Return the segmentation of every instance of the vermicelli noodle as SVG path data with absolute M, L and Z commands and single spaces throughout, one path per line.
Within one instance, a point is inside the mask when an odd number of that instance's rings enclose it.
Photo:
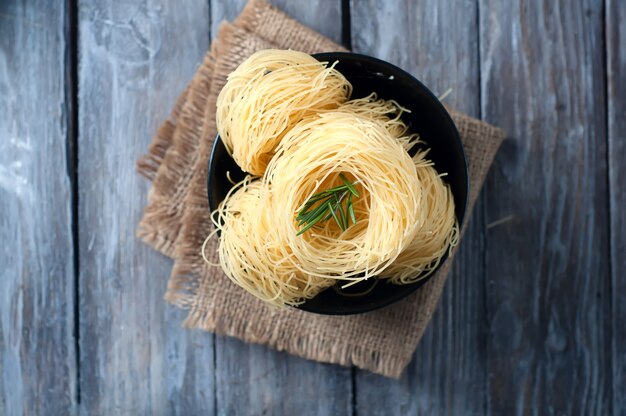
M 336 108 L 347 100 L 351 93 L 352 86 L 341 73 L 305 53 L 287 50 L 263 50 L 254 54 L 246 60 L 233 72 L 229 75 L 227 83 L 221 91 L 217 100 L 216 120 L 219 134 L 232 157 L 244 171 L 261 176 L 282 136 L 286 131 L 303 118 L 323 110 Z
M 255 54 L 231 74 L 218 102 L 218 129 L 230 153 L 242 169 L 260 177 L 249 176 L 231 190 L 214 214 L 216 230 L 208 238 L 213 238 L 218 231 L 220 266 L 231 280 L 260 299 L 278 306 L 298 305 L 336 283 L 342 287 L 370 279 L 381 279 L 394 284 L 410 284 L 430 274 L 450 248 L 457 243 L 459 233 L 452 192 L 427 157 L 428 150 L 408 128 L 401 116 L 407 110 L 394 101 L 380 99 L 373 93 L 364 98 L 349 100 L 352 85 L 333 67 L 298 52 L 269 50 Z

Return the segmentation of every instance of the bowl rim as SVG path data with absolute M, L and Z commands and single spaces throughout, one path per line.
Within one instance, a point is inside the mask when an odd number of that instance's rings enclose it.
M 420 89 L 440 111 L 452 130 L 451 138 L 455 141 L 461 153 L 463 164 L 462 172 L 465 177 L 465 197 L 462 202 L 461 218 L 457 218 L 461 231 L 466 220 L 469 200 L 470 178 L 466 152 L 457 127 L 449 112 L 436 95 L 424 84 L 408 72 L 397 66 L 381 59 L 362 54 L 350 52 L 324 52 L 310 55 L 321 61 L 332 62 L 343 58 L 355 61 L 367 62 L 387 67 L 393 72 L 400 73 L 410 81 L 411 87 Z M 444 264 L 450 260 L 450 250 L 443 255 L 442 260 L 433 272 L 421 280 L 404 286 L 405 290 L 395 292 L 372 305 L 367 305 L 347 312 L 343 310 L 334 309 L 322 310 L 307 306 L 308 300 L 294 308 L 311 313 L 323 315 L 337 315 L 346 316 L 369 312 L 386 307 L 409 296 L 433 278 L 441 269 Z M 216 209 L 219 204 L 212 200 L 212 192 L 215 175 L 212 175 L 216 150 L 220 144 L 225 147 L 218 132 L 213 143 L 207 167 L 207 193 L 209 209 L 209 216 Z

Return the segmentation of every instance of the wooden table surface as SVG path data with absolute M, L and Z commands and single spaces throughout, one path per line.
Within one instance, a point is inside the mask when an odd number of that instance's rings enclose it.
M 273 1 L 291 15 L 355 51 L 380 57 L 407 69 L 437 93 L 453 88 L 447 104 L 506 129 L 508 135 L 490 172 L 437 311 L 408 368 L 400 380 L 388 379 L 360 370 L 312 362 L 228 338 L 180 328 L 185 313 L 163 302 L 171 262 L 137 241 L 133 234 L 146 200 L 148 182 L 135 174 L 135 162 L 195 71 L 223 19 L 233 19 L 243 7 L 243 0 L 57 1 L 0 1 L 0 352 L 0 415 L 43 414 L 174 414 L 401 415 L 626 414 L 626 222 L 620 217 L 626 201 L 626 4 L 619 0 L 416 0 L 323 0 Z

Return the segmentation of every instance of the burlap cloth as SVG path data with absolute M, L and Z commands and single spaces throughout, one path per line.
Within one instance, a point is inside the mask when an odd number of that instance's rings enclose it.
M 233 24 L 224 23 L 194 78 L 178 100 L 170 117 L 158 130 L 148 151 L 138 162 L 138 171 L 153 182 L 144 215 L 139 225 L 138 235 L 145 243 L 175 260 L 165 299 L 190 311 L 184 325 L 238 338 L 247 342 L 262 344 L 316 361 L 352 365 L 391 377 L 398 377 L 408 363 L 432 315 L 442 291 L 451 262 L 450 258 L 428 283 L 403 301 L 370 313 L 350 316 L 322 316 L 293 309 L 279 310 L 266 305 L 230 282 L 219 269 L 208 267 L 200 257 L 200 247 L 211 228 L 206 190 L 207 163 L 216 131 L 214 112 L 218 93 L 225 83 L 227 75 L 252 53 L 265 48 L 291 48 L 309 53 L 346 50 L 308 28 L 303 26 L 261 0 L 251 0 Z M 504 136 L 502 131 L 483 122 L 452 112 L 465 146 L 471 178 L 469 216 L 487 171 Z M 217 261 L 215 244 L 209 250 Z

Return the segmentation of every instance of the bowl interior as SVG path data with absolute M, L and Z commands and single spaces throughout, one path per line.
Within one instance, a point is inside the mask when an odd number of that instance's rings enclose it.
M 393 65 L 375 58 L 357 54 L 334 52 L 313 55 L 319 60 L 331 63 L 337 61 L 336 67 L 353 85 L 353 98 L 361 98 L 375 91 L 382 98 L 396 100 L 400 105 L 412 111 L 403 115 L 403 119 L 408 125 L 411 132 L 416 132 L 430 149 L 429 157 L 434 163 L 437 171 L 448 173 L 443 178 L 451 187 L 455 203 L 456 215 L 461 225 L 464 219 L 468 194 L 468 173 L 463 147 L 457 130 L 451 118 L 441 103 L 424 85 L 409 74 Z M 400 286 L 380 281 L 371 290 L 372 281 L 359 283 L 344 291 L 349 293 L 360 293 L 370 290 L 367 294 L 359 296 L 349 296 L 332 288 L 328 289 L 298 307 L 303 310 L 323 314 L 351 314 L 367 312 L 387 305 L 407 296 L 428 281 L 430 276 L 412 284 Z M 229 155 L 218 135 L 215 141 L 209 163 L 208 182 L 209 204 L 211 211 L 215 210 L 232 186 L 226 175 L 227 170 L 234 181 L 242 180 L 245 175 Z

